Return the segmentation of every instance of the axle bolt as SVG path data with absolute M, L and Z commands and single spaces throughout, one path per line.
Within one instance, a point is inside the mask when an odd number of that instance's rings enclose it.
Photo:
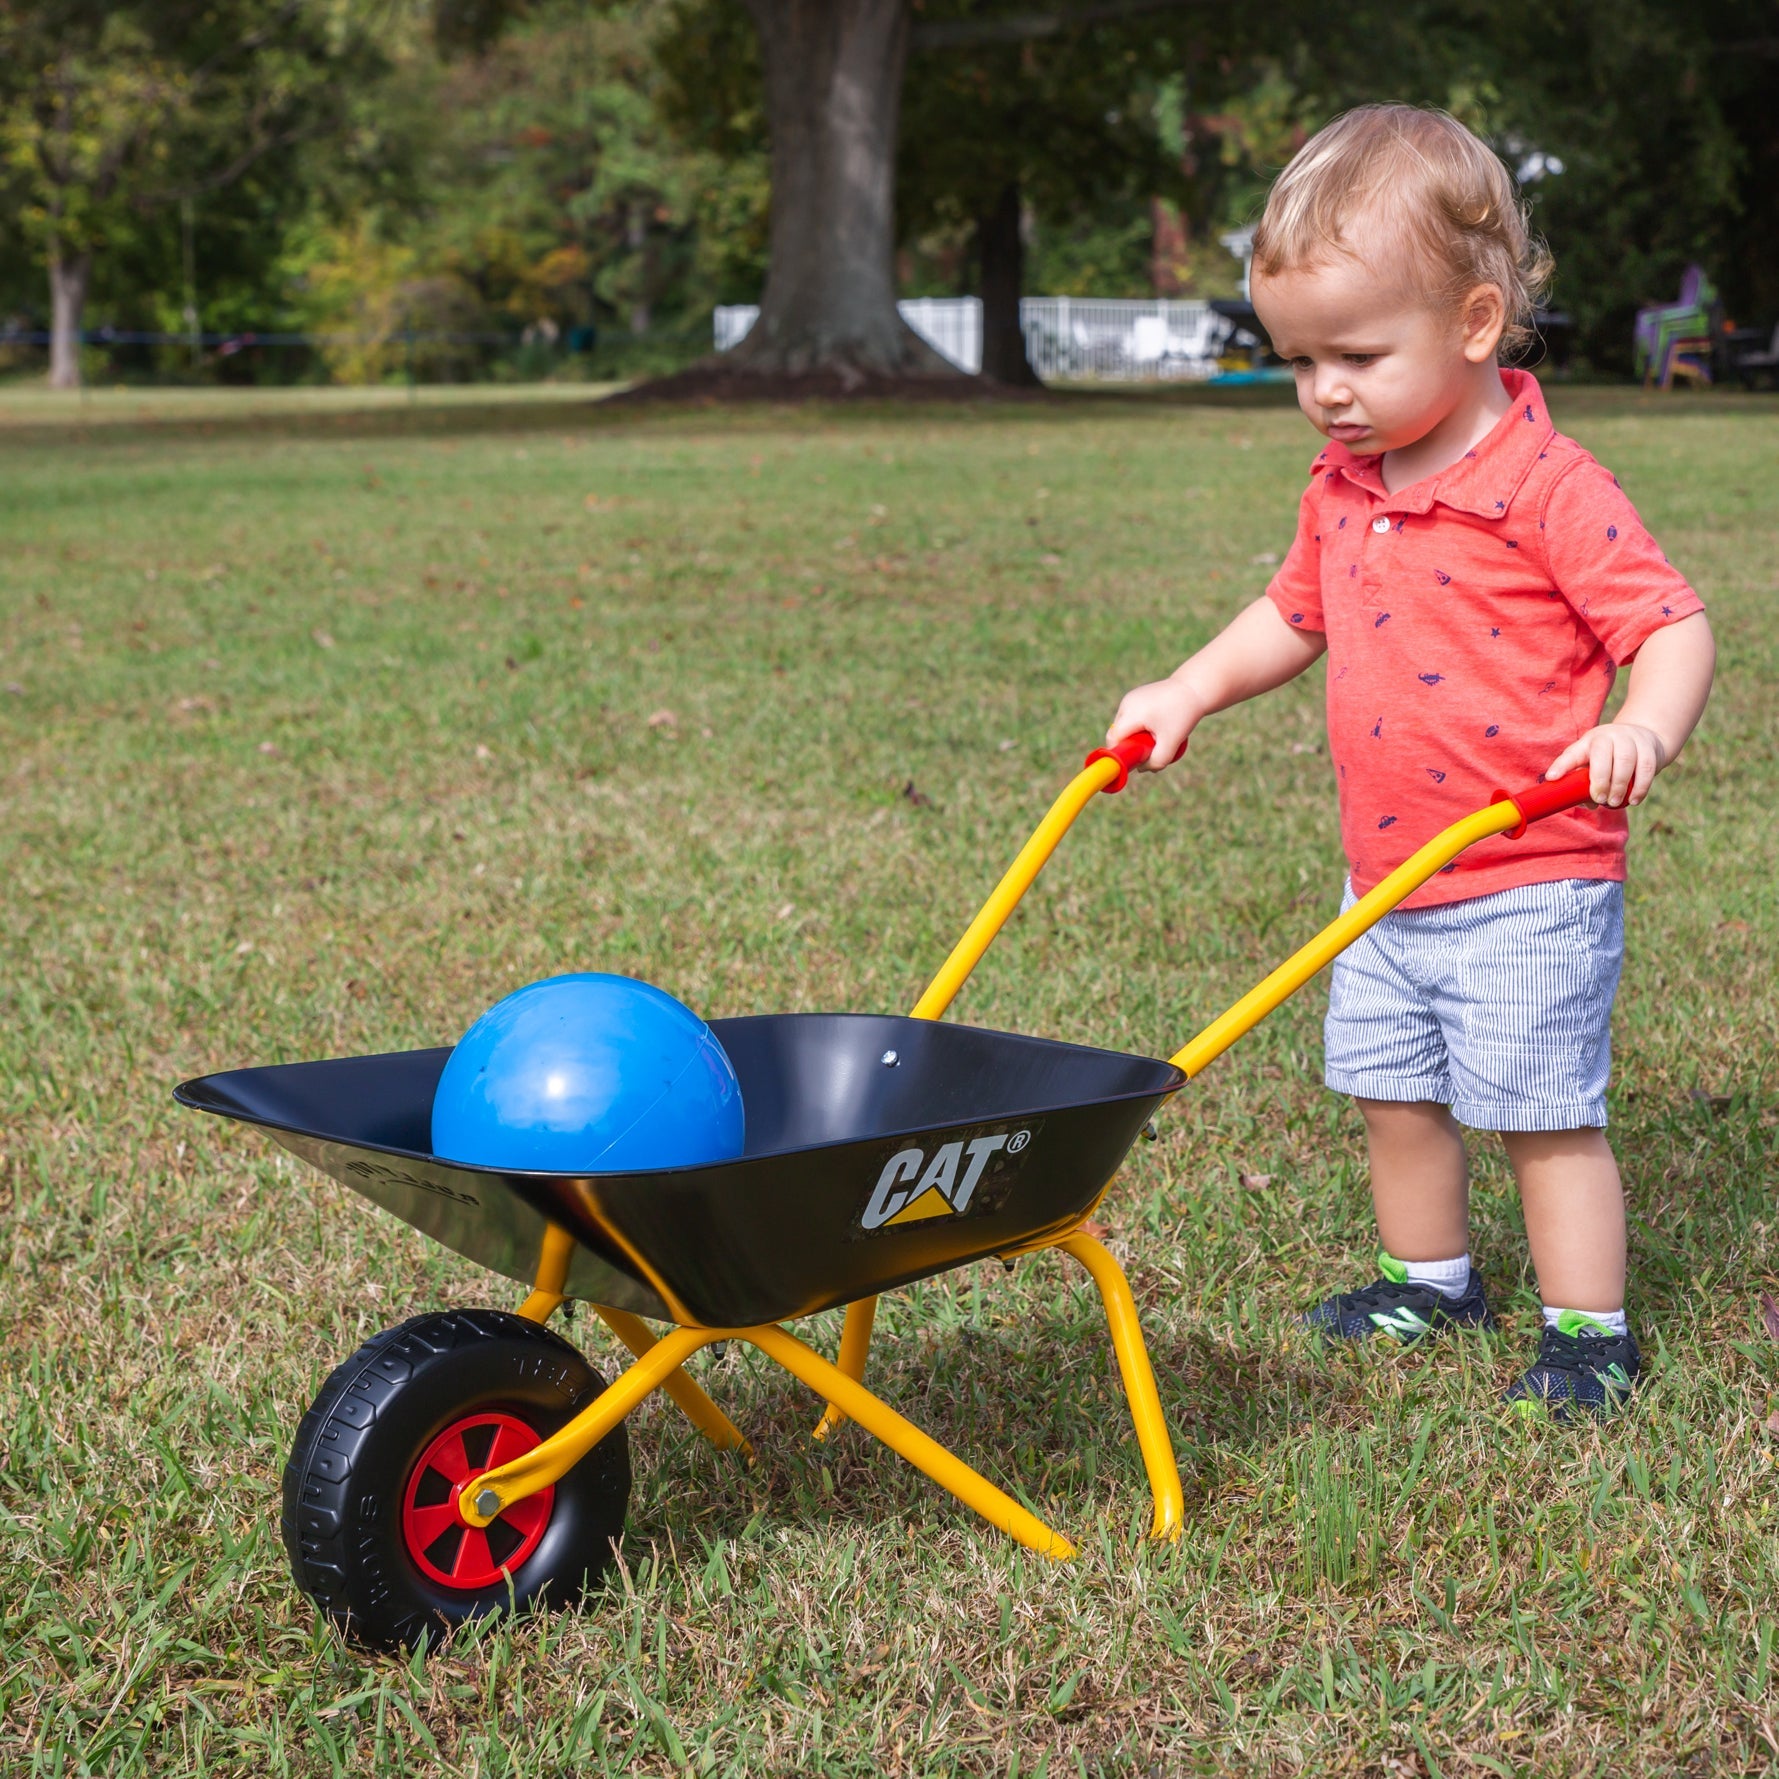
M 502 1504 L 499 1494 L 494 1489 L 484 1489 L 479 1491 L 475 1499 L 475 1506 L 477 1513 L 491 1520 L 499 1514 Z

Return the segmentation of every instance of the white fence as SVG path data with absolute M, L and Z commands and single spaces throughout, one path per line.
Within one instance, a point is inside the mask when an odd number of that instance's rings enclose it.
M 1095 380 L 1111 382 L 1208 379 L 1215 374 L 1217 354 L 1233 329 L 1203 301 L 1085 299 L 1065 297 L 1030 297 L 1021 300 L 1020 313 L 1028 358 L 1042 380 Z M 979 372 L 981 361 L 981 303 L 975 298 L 912 298 L 897 305 L 904 320 L 945 358 L 966 372 Z M 729 350 L 748 334 L 758 315 L 757 305 L 731 305 L 714 310 L 714 341 L 717 351 Z

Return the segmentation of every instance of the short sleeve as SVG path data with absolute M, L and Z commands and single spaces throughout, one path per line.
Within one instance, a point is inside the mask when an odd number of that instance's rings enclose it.
M 1313 476 L 1301 500 L 1296 534 L 1285 560 L 1265 591 L 1285 620 L 1293 627 L 1319 633 L 1325 630 L 1321 586 L 1317 509 L 1321 477 L 1317 474 Z
M 1702 601 L 1679 571 L 1669 563 L 1612 474 L 1591 457 L 1582 457 L 1556 480 L 1545 499 L 1541 537 L 1553 584 L 1620 666 L 1630 661 L 1653 632 L 1704 609 Z

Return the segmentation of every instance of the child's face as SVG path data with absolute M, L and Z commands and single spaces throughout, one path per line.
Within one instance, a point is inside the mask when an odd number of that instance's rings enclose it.
M 1459 314 L 1401 288 L 1396 280 L 1343 253 L 1324 264 L 1253 277 L 1251 300 L 1278 353 L 1291 364 L 1301 410 L 1320 431 L 1363 456 L 1401 449 L 1426 436 L 1463 405 L 1474 389 L 1479 366 L 1492 366 L 1502 322 L 1499 293 L 1490 285 L 1471 293 Z

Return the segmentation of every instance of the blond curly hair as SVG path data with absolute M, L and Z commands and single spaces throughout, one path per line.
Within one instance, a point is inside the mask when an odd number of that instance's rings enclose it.
M 1305 143 L 1272 186 L 1253 243 L 1253 269 L 1263 276 L 1325 263 L 1336 254 L 1397 254 L 1407 275 L 1435 302 L 1457 303 L 1480 283 L 1500 289 L 1508 317 L 1499 353 L 1509 357 L 1531 339 L 1531 316 L 1549 284 L 1554 264 L 1542 241 L 1531 233 L 1528 212 L 1506 167 L 1493 150 L 1450 114 L 1438 109 L 1391 103 L 1363 105 L 1336 118 Z

